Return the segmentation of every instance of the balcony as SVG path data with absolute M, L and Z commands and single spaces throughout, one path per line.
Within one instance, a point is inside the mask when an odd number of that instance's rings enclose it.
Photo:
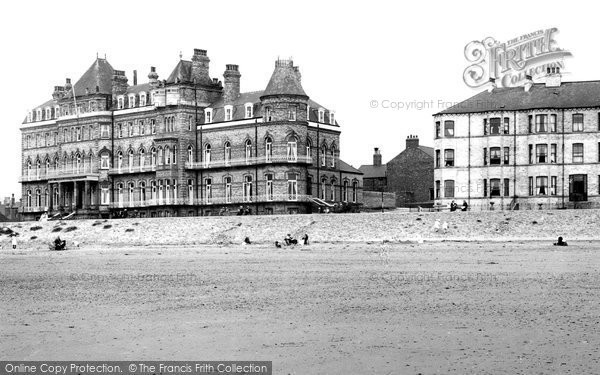
M 113 175 L 133 174 L 140 173 L 147 173 L 154 172 L 158 169 L 156 165 L 137 165 L 139 166 L 124 167 L 118 168 L 113 168 L 109 169 L 108 174 Z
M 295 157 L 281 156 L 276 156 L 275 155 L 268 157 L 264 156 L 239 159 L 221 160 L 216 160 L 197 162 L 185 162 L 185 168 L 195 170 L 212 169 L 247 166 L 252 166 L 277 163 L 312 164 L 312 158 L 309 156 L 299 156 Z
M 35 173 L 33 172 L 28 175 L 21 176 L 19 179 L 19 182 L 25 182 L 42 181 L 49 180 L 72 179 L 84 179 L 93 180 L 97 181 L 100 173 L 91 171 L 91 168 L 82 169 L 78 170 L 52 170 L 43 172 Z
M 111 202 L 108 206 L 113 209 L 122 209 L 141 208 L 157 206 L 190 205 L 188 206 L 205 206 L 230 204 L 243 205 L 255 203 L 280 202 L 308 202 L 313 197 L 310 195 L 299 195 L 291 196 L 287 194 L 278 194 L 276 195 L 257 195 L 249 197 L 237 196 L 226 199 L 225 197 L 197 199 L 184 198 L 168 199 L 149 199 L 144 201 L 134 200 L 124 200 L 120 202 Z

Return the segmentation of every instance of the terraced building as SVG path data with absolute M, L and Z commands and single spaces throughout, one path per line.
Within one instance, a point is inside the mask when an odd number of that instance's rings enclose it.
M 227 65 L 222 81 L 209 75 L 209 58 L 205 50 L 195 49 L 191 61 L 181 59 L 167 78 L 160 81 L 155 68 L 151 67 L 147 83 L 138 84 L 135 70 L 131 86 L 123 71 L 115 70 L 106 59 L 98 58 L 77 82 L 54 87 L 53 98 L 30 111 L 22 126 L 22 170 L 23 218 L 34 219 L 46 211 L 51 215 L 72 213 L 79 217 L 141 216 L 146 217 L 233 214 L 241 211 L 254 214 L 307 213 L 335 206 L 362 202 L 362 173 L 340 160 L 340 127 L 333 112 L 309 98 L 302 87 L 299 69 L 291 60 L 279 60 L 264 91 L 240 93 L 240 74 L 238 65 Z

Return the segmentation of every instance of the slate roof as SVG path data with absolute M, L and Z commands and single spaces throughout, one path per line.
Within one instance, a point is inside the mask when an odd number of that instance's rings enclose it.
M 86 87 L 89 91 L 89 93 L 96 93 L 96 88 L 98 85 L 99 93 L 104 94 L 112 94 L 112 78 L 114 70 L 112 66 L 108 63 L 106 59 L 97 58 L 94 62 L 74 85 L 75 96 L 86 95 Z M 72 97 L 72 90 L 70 90 L 65 93 L 65 97 Z
M 600 107 L 600 81 L 581 81 L 577 82 L 563 82 L 559 87 L 546 87 L 545 83 L 535 83 L 528 92 L 522 87 L 496 88 L 492 92 L 485 91 L 481 92 L 470 98 L 436 114 L 461 114 L 505 110 L 556 109 Z
M 338 159 L 338 166 L 339 170 L 346 173 L 359 174 L 363 174 L 363 172 L 361 170 L 357 169 L 340 159 Z
M 183 60 L 181 59 L 167 79 L 166 78 L 167 83 L 187 82 L 191 82 L 192 65 L 192 61 Z
M 418 148 L 426 153 L 433 158 L 434 156 L 434 149 L 432 147 L 419 145 Z
M 363 178 L 382 178 L 386 177 L 387 172 L 387 168 L 386 164 L 382 164 L 381 166 L 369 165 L 361 165 L 359 168 L 360 171 L 364 173 Z
M 150 84 L 148 83 L 142 83 L 144 84 L 140 84 L 133 86 L 129 86 L 127 90 L 127 94 L 131 94 L 133 93 L 138 94 L 141 92 L 149 92 L 150 88 Z
M 293 65 L 293 61 L 289 60 L 277 60 L 275 64 L 275 69 L 262 96 L 277 95 L 292 95 L 307 96 L 302 87 L 299 73 Z

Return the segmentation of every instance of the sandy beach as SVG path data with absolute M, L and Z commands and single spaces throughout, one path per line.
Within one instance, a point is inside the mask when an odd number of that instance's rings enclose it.
M 276 374 L 414 374 L 553 373 L 593 374 L 600 368 L 600 322 L 597 315 L 600 302 L 600 241 L 578 241 L 560 249 L 547 242 L 442 242 L 415 244 L 382 241 L 366 243 L 321 243 L 277 249 L 270 245 L 206 245 L 87 246 L 57 253 L 45 249 L 1 250 L 0 296 L 1 303 L 0 357 L 19 360 L 162 359 L 185 360 L 271 360 Z

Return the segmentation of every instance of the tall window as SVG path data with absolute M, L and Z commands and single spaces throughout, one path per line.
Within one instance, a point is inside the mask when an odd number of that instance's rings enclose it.
M 118 125 L 117 123 L 117 130 L 118 138 L 122 138 L 123 136 L 123 126 L 120 122 Z
M 288 186 L 288 200 L 292 201 L 296 201 L 297 199 L 297 174 L 288 172 L 287 174 Z
M 583 114 L 573 114 L 572 118 L 573 124 L 573 132 L 582 132 L 584 127 L 583 122 L 584 124 L 584 119 Z
M 507 178 L 505 178 L 503 183 L 504 193 L 503 195 L 505 196 L 509 196 L 510 180 Z
M 151 150 L 151 166 L 154 170 L 157 164 L 157 153 L 156 148 L 152 147 Z
M 146 104 L 146 94 L 144 93 L 140 93 L 139 105 L 141 106 L 145 106 Z
M 444 181 L 445 197 L 448 198 L 453 198 L 454 196 L 455 188 L 455 184 L 454 180 L 446 180 Z
M 503 134 L 505 134 L 505 135 L 509 134 L 510 126 L 510 119 L 507 117 L 504 118 L 504 123 Z
M 495 135 L 496 135 L 500 134 L 501 120 L 500 118 L 490 118 L 490 134 Z
M 130 149 L 128 153 L 128 166 L 130 173 L 133 169 L 134 163 L 134 154 L 133 150 Z
M 266 200 L 268 201 L 272 201 L 273 199 L 273 174 L 267 174 L 265 175 L 266 185 Z
M 212 111 L 208 109 L 206 109 L 205 112 L 205 123 L 208 124 L 212 122 Z
M 231 161 L 231 146 L 229 141 L 226 141 L 224 147 L 224 162 L 226 166 L 229 166 Z
M 212 180 L 211 178 L 207 178 L 206 180 L 205 178 L 205 197 L 207 205 L 212 203 Z
M 544 115 L 536 115 L 535 120 L 536 118 L 536 132 L 540 133 L 541 132 L 546 132 L 548 131 L 547 126 L 548 124 L 547 115 L 543 114 Z
M 342 193 L 342 201 L 347 202 L 348 200 L 348 180 L 344 180 L 343 182 Z
M 528 183 L 529 189 L 529 195 L 532 196 L 534 195 L 534 186 L 533 177 L 529 177 L 528 179 L 529 185 Z
M 547 163 L 547 144 L 540 144 L 536 145 L 536 157 L 537 163 Z
M 490 165 L 497 165 L 501 164 L 501 151 L 500 147 L 491 147 L 490 150 Z
M 454 150 L 452 149 L 445 149 L 444 152 L 445 166 L 448 167 L 453 167 L 454 165 Z
M 550 163 L 556 163 L 557 151 L 557 144 L 551 144 L 550 151 Z
M 287 161 L 290 162 L 296 162 L 297 160 L 297 143 L 295 139 L 293 139 L 287 143 Z
M 187 151 L 187 161 L 188 163 L 192 163 L 193 161 L 193 147 L 190 145 L 189 144 Z
M 326 147 L 324 144 L 321 148 L 321 166 L 325 167 L 326 165 Z
M 533 133 L 533 117 L 534 116 L 530 115 L 528 117 L 528 133 Z
M 132 122 L 128 122 L 128 132 L 129 137 L 132 137 L 134 134 L 134 127 Z
M 109 169 L 109 155 L 107 154 L 102 154 L 101 157 L 101 169 Z
M 250 164 L 252 155 L 252 143 L 249 139 L 245 141 L 245 160 L 246 164 Z
M 156 134 L 156 121 L 155 119 L 151 119 L 150 122 L 150 131 L 152 135 Z
M 252 118 L 253 116 L 253 106 L 250 104 L 249 104 L 245 106 L 245 118 Z
M 454 137 L 454 121 L 448 120 L 444 122 L 445 133 L 444 134 L 445 137 Z
M 533 164 L 534 163 L 533 152 L 533 145 L 531 144 L 528 145 L 529 153 L 529 164 Z
M 142 147 L 139 151 L 139 160 L 140 170 L 143 170 L 145 163 L 145 151 Z
M 550 120 L 549 125 L 550 132 L 556 132 L 557 130 L 557 115 L 555 114 L 551 114 L 549 120 Z
M 105 187 L 102 187 L 101 190 L 101 205 L 106 205 L 110 204 L 110 195 L 109 188 Z
M 117 156 L 117 168 L 119 172 L 121 172 L 123 164 L 123 155 L 121 151 L 118 151 Z
M 272 139 L 269 137 L 267 137 L 265 141 L 265 159 L 268 163 L 269 162 L 272 160 Z
M 441 157 L 441 152 L 440 150 L 436 150 L 435 153 L 435 167 L 438 168 L 440 167 Z
M 584 148 L 583 143 L 575 143 L 574 145 L 573 143 L 572 158 L 572 162 L 575 163 L 583 163 Z
M 311 141 L 308 139 L 307 138 L 306 145 L 306 155 L 307 159 L 311 158 Z
M 331 201 L 335 201 L 336 200 L 336 196 L 335 181 L 333 178 L 330 183 L 330 199 Z
M 441 123 L 440 121 L 436 121 L 435 124 L 435 136 L 436 138 L 440 138 L 441 136 Z
M 331 149 L 331 153 L 330 158 L 331 156 L 330 164 L 331 162 L 330 166 L 333 168 L 335 167 L 336 157 L 336 150 L 335 146 L 332 146 Z
M 251 175 L 246 175 L 245 177 L 244 175 L 243 190 L 243 201 L 246 202 L 251 202 L 252 198 L 252 188 L 253 180 Z
M 203 158 L 204 167 L 208 167 L 210 165 L 211 159 L 211 146 L 210 144 L 206 144 L 204 150 L 204 160 Z
M 193 204 L 194 196 L 194 186 L 192 178 L 187 180 L 188 192 L 188 200 L 190 204 Z
M 296 107 L 290 107 L 292 108 L 288 108 L 288 120 L 291 121 L 296 121 Z
M 503 155 L 504 159 L 504 164 L 507 165 L 510 163 L 510 148 L 508 147 L 504 147 L 504 151 Z
M 225 190 L 225 202 L 227 203 L 231 203 L 232 193 L 232 178 L 230 177 L 226 177 L 224 178 Z
M 352 202 L 355 203 L 357 202 L 357 195 L 358 185 L 358 181 L 354 180 L 352 183 Z
M 265 110 L 265 117 L 267 122 L 273 121 L 272 120 L 272 112 L 270 107 L 266 107 Z
M 550 195 L 554 195 L 553 196 L 557 195 L 557 176 L 551 176 L 550 189 Z
M 490 197 L 494 197 L 502 195 L 501 194 L 500 183 L 500 179 L 490 179 Z
M 129 185 L 129 192 L 128 197 L 129 203 L 129 207 L 132 207 L 134 204 L 134 198 L 135 184 L 132 182 L 130 182 Z
M 536 195 L 547 195 L 548 183 L 548 177 L 546 176 L 538 176 L 536 179 Z
M 441 198 L 441 181 L 437 180 L 435 182 L 435 197 L 437 198 Z
M 164 164 L 167 165 L 167 166 L 171 164 L 171 150 L 169 146 L 165 146 L 164 149 Z
M 232 119 L 232 108 L 230 107 L 225 107 L 225 121 L 231 121 Z
M 145 135 L 145 124 L 143 120 L 141 120 L 138 122 L 139 128 L 138 130 L 140 135 Z

